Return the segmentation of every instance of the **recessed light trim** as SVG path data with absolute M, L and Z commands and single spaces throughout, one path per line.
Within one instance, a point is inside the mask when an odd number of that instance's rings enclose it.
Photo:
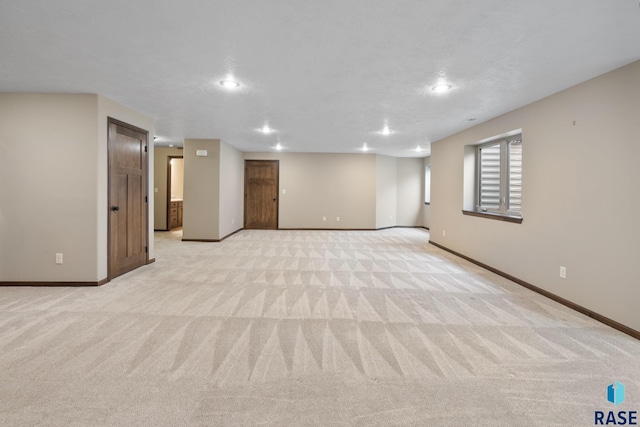
M 264 134 L 270 134 L 274 132 L 275 132 L 275 130 L 271 128 L 270 128 L 268 124 L 265 124 L 262 128 L 256 129 L 260 132 Z
M 447 92 L 453 88 L 453 85 L 446 83 L 438 83 L 431 88 L 432 91 L 436 93 L 443 93 Z
M 240 83 L 239 82 L 235 80 L 230 78 L 227 78 L 220 81 L 219 84 L 226 89 L 230 89 L 231 90 L 236 89 L 240 87 Z
M 275 149 L 279 151 L 283 149 L 282 145 L 278 142 L 275 147 Z
M 364 152 L 366 152 L 370 150 L 371 149 L 367 146 L 366 142 L 365 142 L 362 147 L 361 150 Z
M 385 124 L 382 130 L 378 132 L 380 134 L 386 136 L 387 136 L 394 132 L 390 130 L 387 124 Z

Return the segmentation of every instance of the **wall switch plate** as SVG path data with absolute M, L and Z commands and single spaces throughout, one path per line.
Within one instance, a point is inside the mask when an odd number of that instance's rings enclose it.
M 323 216 L 322 219 L 322 221 L 326 222 L 326 216 Z
M 567 275 L 567 272 L 566 267 L 562 266 L 560 266 L 560 270 L 559 274 L 561 278 L 566 279 Z
M 442 232 L 442 236 L 445 237 L 446 236 L 446 232 L 443 228 Z
M 232 225 L 236 224 L 235 223 L 235 219 L 232 219 L 231 222 Z
M 340 217 L 336 217 L 336 221 L 339 222 L 340 221 Z
M 63 254 L 61 253 L 56 253 L 56 264 L 63 264 Z
M 282 194 L 286 194 L 286 189 L 283 189 L 282 192 Z

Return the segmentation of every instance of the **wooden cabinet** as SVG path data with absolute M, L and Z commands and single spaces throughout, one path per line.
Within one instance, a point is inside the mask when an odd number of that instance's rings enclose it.
M 183 210 L 183 201 L 179 200 L 180 201 L 171 201 L 169 209 L 169 228 L 171 229 L 182 226 Z

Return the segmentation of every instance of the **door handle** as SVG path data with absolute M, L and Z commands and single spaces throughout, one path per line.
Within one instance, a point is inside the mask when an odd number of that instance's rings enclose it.
M 274 203 L 277 199 L 275 198 L 273 198 Z
M 111 209 L 113 211 L 119 211 L 119 206 L 112 206 Z

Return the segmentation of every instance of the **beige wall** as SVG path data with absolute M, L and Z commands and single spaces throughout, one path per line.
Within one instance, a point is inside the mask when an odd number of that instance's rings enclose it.
M 244 190 L 244 164 L 243 153 L 222 141 L 220 144 L 220 201 L 219 206 L 220 210 L 219 215 L 220 220 L 219 229 L 219 239 L 223 238 L 236 231 L 243 228 Z
M 424 222 L 423 214 L 424 204 L 424 162 L 422 158 L 397 158 L 396 191 L 396 216 L 395 225 L 402 226 L 423 226 Z
M 424 204 L 424 191 L 423 192 L 423 226 L 427 228 L 430 228 L 431 209 L 431 205 L 429 204 Z M 428 157 L 423 158 L 423 168 L 427 165 L 431 165 L 431 156 L 426 156 Z M 423 174 L 423 184 L 424 182 L 424 172 Z M 424 185 L 428 185 L 426 182 Z M 424 190 L 424 186 L 423 189 Z
M 99 186 L 96 168 L 98 161 L 98 104 L 96 95 L 6 94 L 0 95 L 0 281 L 96 281 L 103 278 L 98 276 L 98 200 L 96 193 Z M 64 265 L 55 265 L 55 253 L 64 253 Z
M 274 153 L 273 153 L 245 153 L 245 159 L 280 159 L 280 228 L 323 228 L 370 229 L 397 226 L 423 226 L 424 167 L 422 158 L 395 158 L 383 155 L 367 154 Z M 323 215 L 328 221 L 322 221 Z M 340 222 L 336 221 L 336 217 L 340 217 Z
M 171 162 L 171 200 L 183 200 L 184 175 L 184 159 L 174 158 Z
M 169 156 L 183 156 L 183 150 L 178 148 L 162 147 L 156 147 L 154 151 L 154 166 L 155 170 L 153 187 L 154 201 L 154 230 L 168 230 L 167 221 L 167 164 Z M 183 177 L 184 179 L 184 170 Z
M 206 240 L 215 241 L 223 238 L 243 227 L 244 179 L 244 164 L 242 152 L 218 140 L 204 139 L 186 139 L 184 145 L 184 150 L 179 151 L 184 157 L 184 189 L 183 239 L 188 240 Z M 196 156 L 196 150 L 207 150 L 207 157 Z
M 153 121 L 98 95 L 66 94 L 0 94 L 0 281 L 28 281 L 93 282 L 107 278 L 107 264 L 108 174 L 107 167 L 107 116 L 113 117 L 149 130 L 153 136 Z M 55 253 L 64 253 L 64 264 L 55 265 Z M 150 241 L 150 257 L 153 253 L 153 237 Z M 153 176 L 153 170 L 150 166 L 149 176 Z
M 375 228 L 382 228 L 396 226 L 397 190 L 397 159 L 392 157 L 381 155 L 376 155 L 376 215 L 376 223 Z
M 219 229 L 220 207 L 220 141 L 212 139 L 185 139 L 183 152 L 184 162 L 184 191 L 183 214 L 183 240 L 218 240 L 220 236 Z M 207 157 L 196 156 L 196 150 L 207 150 Z
M 280 159 L 280 169 L 279 228 L 375 229 L 376 203 L 376 160 L 374 154 L 326 154 L 304 153 L 244 153 L 244 159 Z M 328 220 L 322 221 L 323 215 Z M 340 221 L 336 221 L 336 217 L 340 217 Z
M 637 220 L 640 198 L 636 197 L 640 180 L 638 136 L 640 132 L 640 62 L 636 62 L 440 141 L 432 144 L 432 181 L 431 240 L 512 275 L 635 329 L 640 330 L 638 307 L 640 292 L 637 264 L 640 253 L 640 226 Z M 464 146 L 519 128 L 523 131 L 523 223 L 515 224 L 462 215 Z M 567 267 L 567 280 L 559 277 L 560 265 Z

